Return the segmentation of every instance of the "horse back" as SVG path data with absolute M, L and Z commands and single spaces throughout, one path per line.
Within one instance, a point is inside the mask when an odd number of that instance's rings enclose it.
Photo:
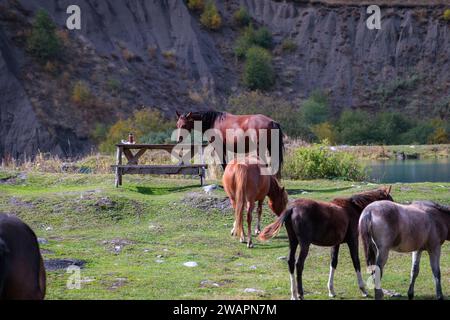
M 9 300 L 12 299 L 43 299 L 45 294 L 45 271 L 36 236 L 32 230 L 24 223 L 16 217 L 2 214 L 0 217 L 0 240 L 2 253 L 0 271 L 0 275 L 2 286 L 0 294 L 0 298 Z

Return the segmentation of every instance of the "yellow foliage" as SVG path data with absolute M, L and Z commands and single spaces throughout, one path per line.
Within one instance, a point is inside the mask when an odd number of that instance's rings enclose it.
M 335 144 L 336 142 L 336 137 L 334 129 L 332 125 L 328 122 L 325 122 L 312 126 L 311 130 L 314 134 L 319 140 L 320 141 L 326 140 L 331 144 Z
M 216 30 L 220 28 L 222 23 L 222 19 L 215 5 L 211 0 L 210 2 L 208 2 L 200 18 L 200 22 L 206 27 L 212 30 Z
M 444 12 L 444 16 L 443 14 L 444 20 L 449 21 L 450 21 L 450 9 L 446 9 Z
M 78 81 L 75 85 L 72 92 L 72 101 L 80 105 L 84 106 L 89 102 L 91 98 L 91 94 L 89 89 L 85 83 L 81 81 Z
M 197 11 L 201 11 L 203 10 L 205 5 L 204 4 L 204 0 L 188 0 L 188 4 L 187 4 L 189 9 Z
M 106 139 L 100 145 L 100 151 L 105 152 L 111 152 L 115 150 L 115 144 L 119 143 L 123 140 L 127 140 L 129 133 L 133 133 L 136 142 L 139 143 L 140 139 L 150 132 L 158 132 L 167 130 L 175 127 L 172 123 L 166 120 L 163 116 L 160 111 L 147 108 L 135 111 L 131 117 L 125 120 L 121 119 L 111 126 L 106 136 Z
M 446 131 L 444 127 L 438 127 L 434 132 L 429 138 L 429 143 L 432 144 L 446 144 L 450 142 L 449 136 Z

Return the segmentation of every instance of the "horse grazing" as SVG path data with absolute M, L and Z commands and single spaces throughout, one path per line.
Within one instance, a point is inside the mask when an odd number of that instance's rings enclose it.
M 364 296 L 368 296 L 360 272 L 360 265 L 358 251 L 358 222 L 360 214 L 367 205 L 378 200 L 392 200 L 389 187 L 356 194 L 348 198 L 337 198 L 330 202 L 325 202 L 307 199 L 300 199 L 295 201 L 292 207 L 287 210 L 273 223 L 265 228 L 258 238 L 263 241 L 273 237 L 279 232 L 284 222 L 288 234 L 290 250 L 288 262 L 291 284 L 291 299 L 295 300 L 304 298 L 302 275 L 305 261 L 311 244 L 322 246 L 331 246 L 331 263 L 328 284 L 329 296 L 334 298 L 334 275 L 338 260 L 338 255 L 340 244 L 347 243 L 355 271 L 357 275 L 358 285 Z M 295 256 L 298 245 L 300 245 L 300 254 L 296 261 Z M 297 272 L 297 283 L 295 283 L 295 268 Z
M 265 157 L 265 155 L 259 153 L 259 143 L 261 138 L 261 134 L 264 134 L 267 142 L 267 150 L 270 156 L 272 156 L 271 150 L 272 146 L 271 135 L 272 130 L 279 130 L 278 141 L 275 142 L 278 143 L 279 166 L 277 172 L 277 177 L 281 177 L 281 169 L 283 161 L 283 150 L 284 152 L 283 135 L 281 125 L 272 119 L 262 114 L 250 115 L 235 115 L 225 112 L 209 111 L 193 112 L 189 112 L 185 114 L 181 114 L 176 110 L 177 119 L 177 129 L 185 129 L 191 132 L 194 128 L 194 121 L 202 121 L 202 133 L 209 129 L 216 129 L 222 135 L 223 151 L 221 158 L 224 169 L 227 163 L 226 154 L 226 150 L 235 151 L 237 147 L 238 143 L 244 143 L 246 152 L 249 150 L 249 134 L 250 130 L 255 130 L 256 136 L 256 150 L 258 155 Z M 234 130 L 234 135 L 230 137 L 231 141 L 227 141 L 227 130 Z M 181 142 L 181 131 L 178 131 L 178 141 Z
M 235 236 L 239 236 L 241 242 L 245 242 L 245 235 L 243 225 L 243 211 L 246 206 L 247 214 L 247 223 L 248 227 L 247 238 L 247 248 L 253 248 L 251 232 L 252 213 L 254 209 L 256 200 L 258 203 L 257 211 L 258 215 L 255 233 L 260 234 L 260 224 L 262 212 L 262 204 L 267 195 L 269 198 L 269 206 L 274 213 L 279 216 L 285 209 L 288 202 L 288 196 L 285 188 L 280 186 L 276 177 L 268 175 L 262 175 L 260 165 L 258 159 L 246 157 L 241 164 L 236 160 L 232 160 L 226 168 L 223 177 L 223 185 L 226 192 L 230 199 L 232 205 L 235 210 L 235 221 L 231 234 Z
M 410 284 L 408 292 L 408 298 L 413 300 L 414 292 L 414 284 L 419 272 L 420 259 L 422 251 L 426 250 L 429 255 L 431 267 L 435 282 L 437 299 L 443 299 L 440 275 L 440 260 L 441 246 L 446 240 L 450 240 L 450 208 L 430 201 L 420 201 L 405 205 L 384 201 L 379 201 L 373 203 L 365 208 L 360 218 L 359 229 L 364 248 L 367 266 L 375 266 L 373 273 L 375 280 L 375 299 L 382 299 L 381 279 L 390 249 L 400 252 L 412 252 L 412 263 Z
M 42 257 L 40 253 L 37 239 L 31 228 L 16 217 L 12 215 L 0 214 L 0 300 L 41 300 L 45 298 L 46 284 L 46 277 L 44 265 Z

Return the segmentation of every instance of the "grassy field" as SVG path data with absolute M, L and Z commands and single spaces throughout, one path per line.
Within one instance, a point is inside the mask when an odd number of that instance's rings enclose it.
M 16 214 L 30 225 L 44 242 L 41 246 L 45 259 L 78 259 L 86 261 L 81 273 L 82 281 L 81 289 L 67 289 L 66 284 L 70 274 L 64 270 L 48 271 L 47 299 L 289 299 L 289 279 L 285 257 L 289 250 L 284 230 L 276 239 L 266 243 L 255 242 L 255 249 L 248 249 L 229 235 L 233 220 L 232 211 L 227 207 L 222 189 L 217 190 L 211 195 L 206 195 L 198 185 L 199 180 L 125 176 L 123 188 L 113 188 L 113 175 L 0 172 L 0 212 Z M 303 197 L 328 200 L 336 196 L 346 195 L 377 187 L 373 184 L 318 180 L 320 181 L 284 181 L 292 199 Z M 326 285 L 329 266 L 329 249 L 313 246 L 307 259 L 304 274 L 305 299 L 328 299 Z M 393 189 L 394 199 L 402 203 L 418 199 L 427 199 L 450 204 L 450 183 L 418 183 L 414 184 L 394 184 Z M 401 297 L 391 299 L 405 299 L 409 281 L 410 255 L 391 252 L 384 279 L 384 288 L 401 293 Z M 337 299 L 361 299 L 347 248 L 342 247 L 335 283 Z M 424 299 L 434 298 L 434 287 L 427 254 L 424 254 L 416 288 L 416 298 Z M 443 247 L 441 261 L 443 293 L 450 294 L 450 246 L 447 242 Z M 263 226 L 274 219 L 265 206 Z M 190 268 L 182 264 L 194 260 L 199 266 Z M 248 288 L 258 289 L 256 292 L 244 292 Z

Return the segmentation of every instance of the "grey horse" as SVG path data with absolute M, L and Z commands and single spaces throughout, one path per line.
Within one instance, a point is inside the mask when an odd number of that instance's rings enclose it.
M 431 267 L 435 282 L 437 299 L 443 299 L 441 284 L 440 263 L 441 246 L 446 240 L 450 240 L 450 207 L 442 205 L 429 201 L 416 201 L 409 205 L 404 205 L 388 201 L 377 201 L 366 207 L 360 216 L 359 225 L 359 232 L 363 243 L 367 265 L 373 268 L 373 274 L 375 278 L 375 299 L 382 299 L 381 279 L 384 267 L 387 261 L 389 250 L 394 250 L 398 252 L 412 252 L 412 264 L 410 284 L 407 297 L 412 300 L 414 296 L 414 284 L 419 272 L 420 259 L 422 251 L 426 250 L 429 254 Z

